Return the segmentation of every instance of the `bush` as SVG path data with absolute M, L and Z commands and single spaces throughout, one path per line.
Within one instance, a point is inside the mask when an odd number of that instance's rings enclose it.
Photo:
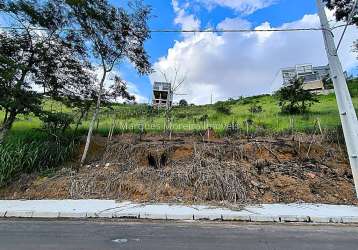
M 208 118 L 209 118 L 207 114 L 206 114 L 204 115 L 203 115 L 199 117 L 199 121 L 203 122 L 208 120 Z
M 249 118 L 245 120 L 243 124 L 245 125 L 243 126 L 249 125 L 250 126 L 254 124 L 254 120 L 250 118 Z
M 175 114 L 175 117 L 178 119 L 183 119 L 187 118 L 187 114 L 183 113 L 179 113 Z
M 222 102 L 219 102 L 218 105 L 217 103 L 215 108 L 218 113 L 221 113 L 226 115 L 230 115 L 231 113 L 231 107 L 228 105 Z
M 304 80 L 301 78 L 296 78 L 291 81 L 289 85 L 280 89 L 280 90 L 276 92 L 276 96 L 279 100 L 279 104 L 282 113 L 295 114 L 302 113 L 306 113 L 311 106 L 315 103 L 319 102 L 317 95 L 307 90 L 303 89 Z
M 183 99 L 179 101 L 179 106 L 185 107 L 188 106 L 188 102 L 184 99 Z
M 249 112 L 254 113 L 259 113 L 263 112 L 263 110 L 262 106 L 254 104 L 255 105 L 250 106 L 249 111 Z
M 48 132 L 53 134 L 60 133 L 58 132 L 63 133 L 71 124 L 74 120 L 74 119 L 71 115 L 64 113 L 60 113 L 45 112 L 40 116 L 40 120 L 43 122 L 43 128 Z

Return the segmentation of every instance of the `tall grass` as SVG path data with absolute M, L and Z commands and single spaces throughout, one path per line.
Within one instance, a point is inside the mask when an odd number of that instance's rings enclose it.
M 68 134 L 60 137 L 53 137 L 41 132 L 31 131 L 33 132 L 19 132 L 11 134 L 7 139 L 0 147 L 0 187 L 6 185 L 23 173 L 28 173 L 39 172 L 55 168 L 71 157 L 75 147 L 75 143 Z

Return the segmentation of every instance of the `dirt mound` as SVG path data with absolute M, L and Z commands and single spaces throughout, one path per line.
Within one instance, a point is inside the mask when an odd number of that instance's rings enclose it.
M 63 169 L 51 178 L 32 177 L 17 187 L 18 183 L 0 192 L 1 198 L 29 198 L 33 199 L 52 198 L 87 198 L 126 199 L 139 201 L 182 202 L 221 202 L 240 203 L 313 202 L 343 204 L 356 204 L 351 171 L 344 150 L 337 145 L 325 142 L 320 137 L 314 138 L 305 136 L 280 138 L 230 139 L 215 140 L 215 142 L 204 141 L 199 137 L 178 136 L 171 141 L 164 140 L 159 136 L 149 135 L 140 140 L 134 135 L 123 135 L 106 144 L 105 150 L 92 158 L 97 160 L 75 172 L 69 169 Z

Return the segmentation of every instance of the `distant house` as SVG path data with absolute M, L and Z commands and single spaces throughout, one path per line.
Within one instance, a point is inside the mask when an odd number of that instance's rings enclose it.
M 289 85 L 291 80 L 295 78 L 303 78 L 304 82 L 303 88 L 310 91 L 320 93 L 324 92 L 325 89 L 323 80 L 326 78 L 330 78 L 330 70 L 329 66 L 321 66 L 315 67 L 311 64 L 304 64 L 302 65 L 297 65 L 294 67 L 286 68 L 281 70 L 283 81 L 283 86 Z
M 160 108 L 164 108 L 171 107 L 173 103 L 173 94 L 171 88 L 171 83 L 163 82 L 155 82 L 153 88 L 153 101 L 152 103 L 153 107 Z

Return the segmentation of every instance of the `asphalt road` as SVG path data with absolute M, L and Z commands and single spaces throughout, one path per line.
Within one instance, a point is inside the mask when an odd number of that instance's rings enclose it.
M 207 250 L 218 249 L 222 250 L 231 249 L 263 249 L 267 250 L 272 249 L 321 249 L 327 250 L 332 249 L 358 249 L 358 227 L 346 226 L 308 226 L 286 225 L 279 224 L 273 225 L 234 224 L 212 223 L 190 223 L 146 222 L 142 223 L 136 222 L 101 222 L 95 221 L 91 222 L 75 221 L 44 221 L 0 220 L 0 250 L 34 250 L 71 249 L 78 250 L 82 249 L 91 250 L 120 249 L 173 250 L 180 249 Z

